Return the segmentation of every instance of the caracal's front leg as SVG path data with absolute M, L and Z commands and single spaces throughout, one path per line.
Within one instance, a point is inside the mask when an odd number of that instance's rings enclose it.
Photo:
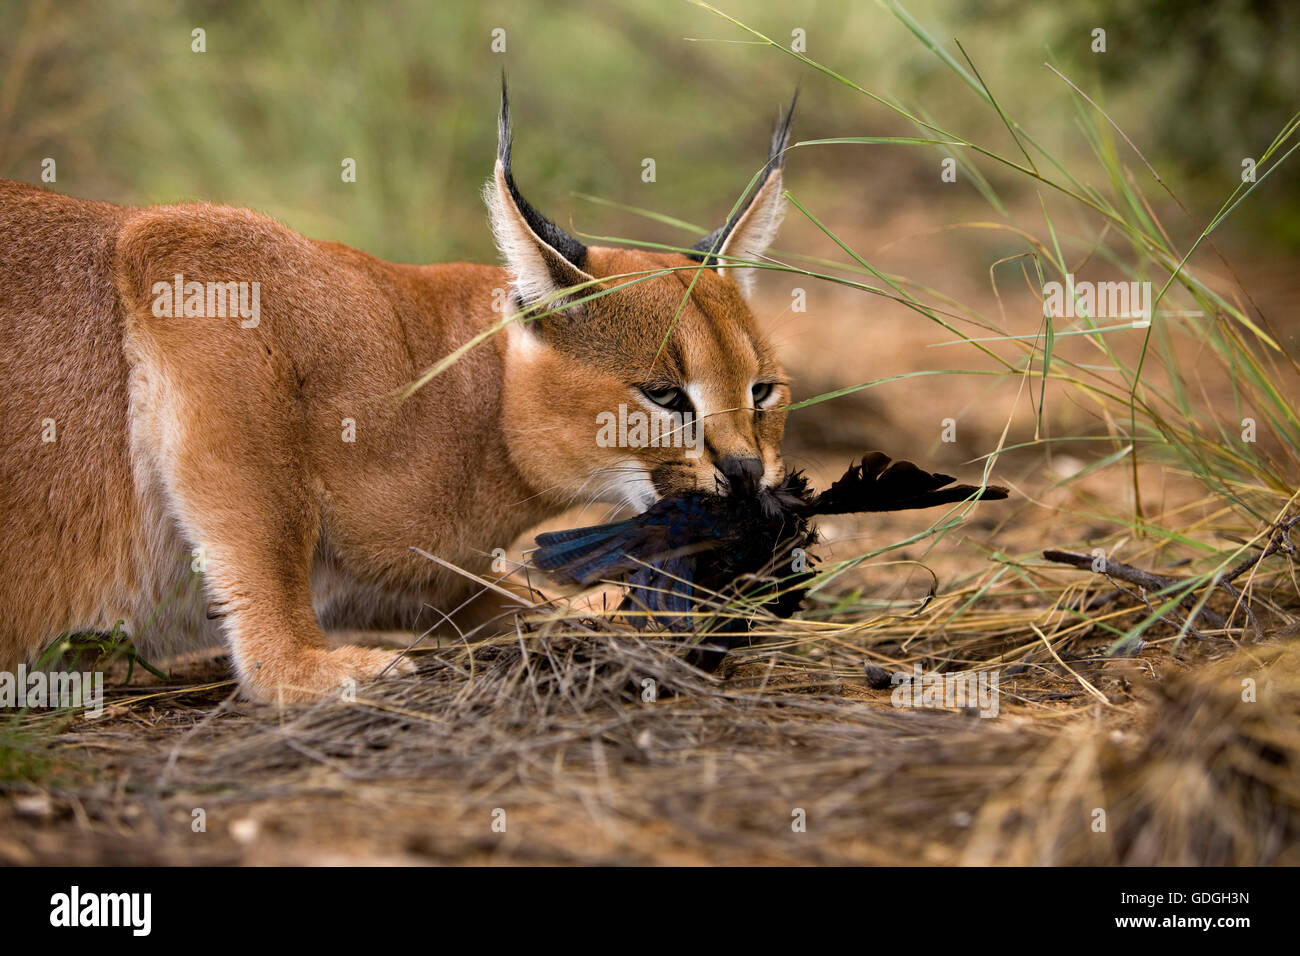
M 153 319 L 140 322 L 134 331 L 131 379 L 133 449 L 161 478 L 171 506 L 203 572 L 210 605 L 219 614 L 242 687 L 252 699 L 275 703 L 301 702 L 336 694 L 384 674 L 392 676 L 414 672 L 413 664 L 390 651 L 349 645 L 330 648 L 312 611 L 310 569 L 320 527 L 320 492 L 310 472 L 303 406 L 292 364 L 268 347 L 255 330 L 220 331 L 197 320 Z

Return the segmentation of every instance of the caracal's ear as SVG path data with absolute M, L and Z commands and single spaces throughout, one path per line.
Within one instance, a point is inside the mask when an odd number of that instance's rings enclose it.
M 788 108 L 774 130 L 768 159 L 762 175 L 727 223 L 699 241 L 692 247 L 696 252 L 692 258 L 733 276 L 744 292 L 748 293 L 752 287 L 754 270 L 727 265 L 727 258 L 752 260 L 762 256 L 774 239 L 785 213 L 786 203 L 783 193 L 783 174 L 784 153 L 788 144 L 791 122 L 798 96 L 797 90 Z
M 484 197 L 489 210 L 491 225 L 498 248 L 514 278 L 513 286 L 521 307 L 531 305 L 561 289 L 589 281 L 593 278 L 582 269 L 587 253 L 586 247 L 539 213 L 522 197 L 514 182 L 511 167 L 512 136 L 505 76 L 503 72 L 501 102 L 498 126 L 498 147 L 494 175 L 484 188 Z

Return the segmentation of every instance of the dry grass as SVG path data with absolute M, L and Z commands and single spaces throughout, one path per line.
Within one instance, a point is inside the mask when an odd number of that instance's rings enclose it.
M 1105 656 L 1108 639 L 1077 632 L 1046 645 L 990 635 L 997 621 L 986 614 L 984 634 L 961 636 L 902 618 L 862 627 L 797 622 L 736 655 L 712 678 L 685 666 L 667 642 L 606 621 L 564 616 L 522 627 L 512 637 L 423 653 L 418 677 L 363 688 L 357 698 L 289 712 L 239 703 L 227 682 L 115 692 L 106 718 L 75 722 L 53 743 L 58 765 L 39 785 L 18 786 L 1 805 L 0 859 L 10 863 L 427 862 L 930 864 L 961 863 L 1296 863 L 1300 814 L 1300 648 L 1234 646 L 1209 636 L 1175 657 L 1158 640 L 1134 657 Z M 999 718 L 982 720 L 971 711 L 892 707 L 890 689 L 868 686 L 866 660 L 894 669 L 999 667 L 1002 684 Z M 1244 677 L 1255 680 L 1257 700 L 1242 700 Z M 195 808 L 206 814 L 206 832 L 192 832 Z M 1106 831 L 1092 830 L 1096 808 L 1106 810 Z M 659 699 L 642 700 L 646 679 L 654 680 Z M 505 832 L 493 831 L 494 811 L 505 811 Z M 791 829 L 798 809 L 806 814 L 806 832 Z

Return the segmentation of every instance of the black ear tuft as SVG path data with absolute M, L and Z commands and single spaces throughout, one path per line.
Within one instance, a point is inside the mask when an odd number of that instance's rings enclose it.
M 691 247 L 696 253 L 688 257 L 715 269 L 721 264 L 717 257 L 708 253 L 719 251 L 725 244 L 729 235 L 749 209 L 759 191 L 774 171 L 783 167 L 785 151 L 788 145 L 792 120 L 799 93 L 797 88 L 788 108 L 774 129 L 767 162 L 761 175 L 741 205 L 725 224 L 700 240 Z
M 513 180 L 511 164 L 512 142 L 506 75 L 503 69 L 502 76 L 501 107 L 498 122 L 498 141 L 497 158 L 503 169 L 505 182 L 514 203 L 532 231 L 571 264 L 582 269 L 587 253 L 586 246 L 568 234 L 534 209 L 520 193 Z

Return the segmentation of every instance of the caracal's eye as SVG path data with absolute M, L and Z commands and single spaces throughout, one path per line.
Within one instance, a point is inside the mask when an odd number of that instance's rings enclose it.
M 772 396 L 777 386 L 773 383 L 758 383 L 752 386 L 751 392 L 753 403 L 755 407 L 762 407 Z
M 673 386 L 643 385 L 638 388 L 653 403 L 670 410 L 683 410 L 683 405 L 688 403 L 683 392 L 679 387 Z

